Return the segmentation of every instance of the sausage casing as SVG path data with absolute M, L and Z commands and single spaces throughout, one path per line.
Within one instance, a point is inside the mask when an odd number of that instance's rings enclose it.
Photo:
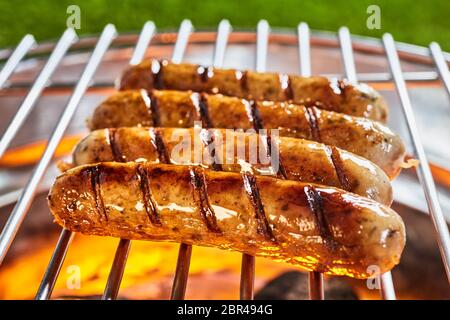
M 296 75 L 286 75 L 275 73 L 261 73 L 250 71 L 241 71 L 198 66 L 193 64 L 176 64 L 166 61 L 148 60 L 125 71 L 120 82 L 120 90 L 135 89 L 160 89 L 191 90 L 201 92 L 216 93 L 248 99 L 278 101 L 292 101 L 299 104 L 315 105 L 323 109 L 371 119 L 383 122 L 387 119 L 388 109 L 384 100 L 379 93 L 366 84 L 351 84 L 344 80 L 332 80 L 322 77 L 303 77 Z
M 405 232 L 402 220 L 394 211 L 374 201 L 339 189 L 268 177 L 206 170 L 198 167 L 113 162 L 82 166 L 67 171 L 57 178 L 49 194 L 49 206 L 58 224 L 72 231 L 92 235 L 111 236 L 127 239 L 171 241 L 234 250 L 286 262 L 310 271 L 318 271 L 333 275 L 345 275 L 357 278 L 368 278 L 375 266 L 381 273 L 390 270 L 398 263 L 405 243 Z
M 245 100 L 221 95 L 211 95 L 180 91 L 158 90 L 148 93 L 144 90 L 116 92 L 97 107 L 89 123 L 89 128 L 93 130 L 111 127 L 129 127 L 138 125 L 160 127 L 180 127 L 184 128 L 193 127 L 197 120 L 206 128 L 247 129 L 261 128 L 272 129 L 279 129 L 279 135 L 289 137 L 311 140 L 338 147 L 363 157 L 378 165 L 392 180 L 400 172 L 405 153 L 405 146 L 400 137 L 382 124 L 366 119 L 318 109 L 314 107 L 308 108 L 303 106 L 280 102 L 271 102 L 267 101 L 251 103 Z
M 270 175 L 291 180 L 315 183 L 340 188 L 372 199 L 388 206 L 392 204 L 392 189 L 389 179 L 381 169 L 369 161 L 344 150 L 307 140 L 261 135 L 221 129 L 208 129 L 192 128 L 188 129 L 164 128 L 127 127 L 95 130 L 77 144 L 73 154 L 73 165 L 77 166 L 99 162 L 117 161 L 122 162 L 134 161 L 156 163 L 169 163 L 181 165 L 201 165 L 206 168 L 223 171 L 238 172 L 249 169 L 257 175 Z

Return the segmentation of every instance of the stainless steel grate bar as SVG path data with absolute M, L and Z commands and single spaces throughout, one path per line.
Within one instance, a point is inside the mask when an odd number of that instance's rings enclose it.
M 442 80 L 447 90 L 447 92 L 450 96 L 450 74 L 448 66 L 442 51 L 438 43 L 434 42 L 432 42 L 429 46 L 430 51 L 433 58 L 437 67 L 440 77 Z
M 190 34 L 192 33 L 194 29 L 192 24 L 190 20 L 184 19 L 180 25 L 172 57 L 172 62 L 177 63 L 181 63 L 187 46 L 189 41 Z
M 131 245 L 131 241 L 126 239 L 120 239 L 111 268 L 102 298 L 104 300 L 113 300 L 117 299 L 118 293 L 127 261 L 128 255 Z M 130 65 L 141 63 L 144 57 L 150 42 L 155 32 L 155 24 L 151 21 L 149 21 L 144 24 L 138 39 L 131 59 L 130 60 Z
M 101 300 L 113 300 L 117 299 L 120 287 L 121 282 L 124 272 L 128 256 L 129 251 L 131 246 L 131 241 L 126 239 L 121 239 L 119 242 L 108 278 L 105 290 Z
M 176 268 L 172 287 L 171 296 L 171 300 L 184 300 L 186 290 L 190 264 L 192 249 L 192 245 L 182 243 L 180 244 Z M 181 63 L 191 34 L 193 30 L 193 26 L 190 20 L 183 20 L 180 26 L 177 37 L 172 56 L 172 62 L 177 63 Z
M 28 52 L 36 43 L 34 38 L 31 34 L 27 34 L 22 38 L 20 42 L 12 53 L 0 72 L 0 90 L 4 84 L 22 59 Z
M 36 300 L 46 300 L 50 298 L 60 272 L 61 268 L 66 256 L 69 247 L 74 237 L 74 233 L 66 229 L 62 229 L 61 233 L 56 246 L 49 263 L 43 278 L 38 289 L 37 293 L 35 297 Z
M 341 27 L 338 31 L 338 35 L 342 56 L 346 79 L 353 83 L 357 83 L 358 81 L 356 71 L 355 61 L 353 51 L 351 40 L 351 36 L 348 27 Z
M 310 43 L 310 34 L 309 27 L 307 23 L 302 22 L 298 26 L 297 31 L 298 29 L 298 40 L 299 52 L 300 72 L 302 76 L 307 77 L 311 76 L 311 70 Z
M 243 254 L 242 257 L 241 268 L 240 291 L 240 300 L 253 300 L 254 296 L 254 289 L 255 267 L 255 257 L 247 254 Z M 255 68 L 257 72 L 265 72 L 267 63 L 268 42 L 270 30 L 270 26 L 266 20 L 260 20 L 257 25 L 256 46 L 256 63 Z
M 254 291 L 255 262 L 254 257 L 250 255 L 243 254 L 242 259 L 241 266 L 240 289 L 240 298 L 246 300 L 253 299 Z M 215 50 L 214 55 L 214 67 L 221 68 L 223 67 L 224 58 L 227 44 L 228 36 L 231 31 L 231 26 L 227 20 L 222 20 L 219 25 Z
M 412 71 L 410 72 L 404 72 L 403 76 L 406 81 L 419 81 L 417 82 L 426 81 L 434 81 L 439 79 L 438 73 L 434 71 L 418 71 L 416 72 Z M 378 72 L 376 73 L 357 73 L 357 77 L 360 81 L 367 82 L 391 82 L 393 79 L 392 74 L 388 72 Z M 331 77 L 339 77 L 339 75 L 331 75 L 324 74 L 324 76 Z
M 412 106 L 405 82 L 402 75 L 401 67 L 395 43 L 391 34 L 384 34 L 382 39 L 390 67 L 401 102 L 409 133 L 412 139 L 413 148 L 415 153 L 419 159 L 420 163 L 417 169 L 419 180 L 423 188 L 432 220 L 438 236 L 438 243 L 442 258 L 449 282 L 450 282 L 450 238 L 448 228 L 440 206 L 435 184 L 433 179 L 423 145 L 421 141 Z
M 33 108 L 42 91 L 47 84 L 51 76 L 69 48 L 78 37 L 73 29 L 67 29 L 61 37 L 52 53 L 23 101 L 2 137 L 0 141 L 0 157 L 2 156 L 21 127 Z
M 255 257 L 247 254 L 242 254 L 241 266 L 240 287 L 240 291 L 239 295 L 241 300 L 254 300 L 254 289 L 255 267 Z
M 155 33 L 156 29 L 155 24 L 151 21 L 147 21 L 144 25 L 139 36 L 136 46 L 131 59 L 130 60 L 130 65 L 139 64 L 144 58 L 149 45 Z
M 94 51 L 68 103 L 55 128 L 52 134 L 44 152 L 32 175 L 28 181 L 2 232 L 0 236 L 0 261 L 2 261 L 29 209 L 33 200 L 38 186 L 41 180 L 66 129 L 69 124 L 86 89 L 105 52 L 116 35 L 116 31 L 114 25 L 107 25 L 104 29 L 102 34 Z
M 379 278 L 380 294 L 382 299 L 385 300 L 396 300 L 396 295 L 391 272 L 387 272 L 382 274 Z
M 338 36 L 341 49 L 345 72 L 347 79 L 352 83 L 357 84 L 358 81 L 357 76 L 355 62 L 353 52 L 352 44 L 351 35 L 347 27 L 341 27 L 338 32 Z M 396 298 L 392 277 L 390 272 L 388 272 L 378 277 L 378 282 L 380 289 L 380 295 L 382 299 L 396 300 Z
M 190 265 L 192 250 L 192 245 L 182 243 L 179 248 L 176 268 L 172 288 L 170 300 L 184 300 L 186 291 Z
M 311 64 L 310 41 L 310 33 L 308 24 L 301 22 L 298 27 L 298 41 L 299 49 L 300 69 L 300 73 L 303 77 L 307 77 L 311 76 L 312 68 Z M 319 272 L 310 272 L 308 277 L 309 291 L 309 298 L 312 300 L 324 300 L 325 297 L 324 294 L 323 274 Z
M 148 47 L 153 37 L 156 30 L 155 24 L 151 21 L 147 21 L 144 25 L 139 36 L 136 46 L 131 59 L 130 60 L 130 65 L 134 65 L 140 63 L 144 58 Z
M 325 299 L 324 290 L 324 282 L 323 275 L 321 272 L 317 272 L 313 271 L 315 272 L 310 272 L 308 273 L 309 297 L 310 300 L 323 300 Z
M 213 66 L 216 67 L 222 67 L 223 65 L 226 49 L 228 42 L 228 37 L 232 30 L 232 28 L 229 22 L 230 21 L 223 19 L 219 24 L 217 34 L 216 42 L 214 51 L 213 62 Z
M 270 26 L 266 20 L 260 20 L 257 25 L 256 56 L 256 61 L 255 70 L 258 72 L 266 72 L 267 60 L 268 46 L 269 40 Z
M 338 31 L 338 36 L 341 49 L 342 56 L 346 79 L 353 83 L 357 83 L 358 82 L 357 78 L 356 69 L 351 40 L 351 36 L 348 27 L 341 27 Z

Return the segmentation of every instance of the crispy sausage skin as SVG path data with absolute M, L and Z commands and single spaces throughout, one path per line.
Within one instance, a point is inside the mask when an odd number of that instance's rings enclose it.
M 206 170 L 201 167 L 110 162 L 76 167 L 64 173 L 56 179 L 48 198 L 50 209 L 59 225 L 72 231 L 92 235 L 110 236 L 128 239 L 170 241 L 234 250 L 290 263 L 311 271 L 320 271 L 332 275 L 345 275 L 357 278 L 366 278 L 370 276 L 368 266 L 377 266 L 382 273 L 390 270 L 398 263 L 405 243 L 405 232 L 402 220 L 394 211 L 374 201 L 339 189 L 268 177 Z
M 171 163 L 181 165 L 201 165 L 206 168 L 223 171 L 238 172 L 248 168 L 258 175 L 269 175 L 293 180 L 320 184 L 340 188 L 372 199 L 388 206 L 392 204 L 392 189 L 389 179 L 381 169 L 366 159 L 343 150 L 307 140 L 261 135 L 221 129 L 207 129 L 193 128 L 189 129 L 132 127 L 95 130 L 79 142 L 73 153 L 73 166 L 112 161 L 127 162 Z M 252 157 L 248 152 L 251 147 L 253 151 Z M 272 160 L 274 165 L 270 166 Z
M 323 109 L 371 119 L 383 122 L 387 119 L 388 109 L 384 100 L 381 95 L 369 86 L 364 84 L 353 85 L 344 80 L 332 80 L 322 77 L 303 77 L 296 75 L 286 75 L 274 73 L 260 73 L 249 71 L 242 71 L 221 69 L 190 64 L 174 64 L 166 61 L 148 60 L 138 65 L 131 67 L 125 71 L 120 82 L 120 90 L 135 89 L 160 89 L 191 90 L 201 92 L 216 93 L 248 99 L 278 101 L 292 101 L 299 104 L 315 105 Z
M 155 90 L 149 93 L 144 90 L 121 91 L 111 96 L 98 106 L 89 122 L 89 126 L 91 130 L 113 127 L 149 126 L 162 127 L 179 127 L 184 128 L 193 127 L 195 121 L 201 121 L 203 126 L 207 128 L 248 129 L 256 128 L 279 129 L 279 136 L 307 139 L 338 147 L 363 157 L 377 164 L 392 180 L 400 172 L 405 153 L 405 146 L 400 137 L 381 123 L 328 111 L 282 102 L 271 102 L 267 101 L 251 103 L 242 99 L 220 95 L 212 95 L 181 91 Z

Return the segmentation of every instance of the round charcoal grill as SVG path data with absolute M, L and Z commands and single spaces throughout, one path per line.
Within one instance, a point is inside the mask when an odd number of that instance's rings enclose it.
M 450 95 L 450 74 L 448 70 L 450 54 L 442 52 L 438 44 L 433 43 L 427 48 L 395 42 L 391 34 L 385 34 L 382 40 L 352 36 L 346 27 L 340 28 L 337 34 L 325 32 L 310 32 L 306 23 L 300 23 L 297 30 L 271 30 L 265 19 L 259 22 L 255 31 L 233 31 L 229 22 L 224 20 L 219 24 L 217 32 L 209 31 L 194 32 L 190 21 L 186 20 L 181 23 L 178 33 L 168 32 L 157 33 L 152 21 L 145 24 L 140 34 L 118 34 L 113 25 L 107 25 L 100 36 L 78 38 L 72 29 L 67 29 L 57 42 L 36 44 L 32 35 L 25 36 L 15 50 L 0 50 L 0 59 L 4 64 L 0 72 L 0 97 L 5 116 L 0 119 L 0 157 L 10 148 L 48 135 L 49 127 L 54 127 L 42 156 L 37 162 L 30 177 L 28 170 L 0 171 L 1 180 L 5 182 L 0 185 L 0 207 L 16 203 L 0 234 L 0 263 L 4 259 L 26 215 L 34 213 L 29 209 L 37 193 L 48 189 L 57 172 L 53 160 L 56 149 L 64 135 L 83 130 L 85 119 L 100 99 L 114 91 L 114 81 L 129 64 L 136 64 L 145 58 L 168 58 L 177 64 L 183 61 L 219 67 L 300 74 L 306 76 L 317 74 L 333 77 L 344 77 L 353 82 L 368 82 L 383 94 L 391 108 L 389 125 L 405 139 L 410 155 L 418 159 L 420 164 L 416 171 L 405 170 L 394 183 L 395 201 L 404 205 L 429 214 L 434 226 L 443 263 L 448 279 L 450 279 L 450 240 L 446 220 L 450 222 L 450 216 L 443 215 L 450 212 L 449 167 L 450 150 L 443 148 L 443 141 L 449 141 L 450 135 L 447 125 L 450 119 L 450 106 L 445 91 Z M 36 299 L 49 299 L 74 235 L 67 230 L 62 230 L 53 254 L 36 295 Z M 103 295 L 104 300 L 117 298 L 131 242 L 122 239 L 119 243 Z M 184 299 L 188 277 L 192 246 L 181 244 L 174 278 L 171 299 Z M 240 299 L 253 299 L 255 263 L 253 256 L 242 255 Z M 324 299 L 323 275 L 313 271 L 309 276 L 309 294 L 311 299 Z M 395 299 L 396 295 L 390 271 L 377 279 L 382 299 Z M 64 107 L 60 116 L 51 111 L 41 112 L 39 100 Z

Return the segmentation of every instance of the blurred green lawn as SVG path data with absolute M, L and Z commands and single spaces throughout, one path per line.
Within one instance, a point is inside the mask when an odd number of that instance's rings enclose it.
M 106 23 L 114 23 L 120 31 L 138 31 L 145 21 L 151 19 L 161 28 L 177 28 L 182 18 L 190 18 L 197 28 L 208 27 L 215 27 L 222 18 L 228 18 L 234 26 L 253 27 L 259 19 L 266 18 L 273 27 L 294 27 L 301 21 L 307 21 L 312 29 L 333 30 L 344 24 L 348 26 L 353 34 L 379 36 L 385 32 L 392 32 L 396 40 L 425 45 L 434 40 L 439 42 L 444 49 L 450 50 L 450 0 L 434 0 L 422 1 L 392 0 L 388 1 L 364 0 L 303 1 L 297 0 L 163 0 L 137 0 L 133 1 L 117 0 L 50 0 L 46 1 L 30 0 L 0 0 L 0 47 L 15 45 L 25 33 L 33 33 L 38 40 L 57 38 L 65 28 L 67 16 L 66 9 L 71 4 L 78 4 L 81 9 L 81 27 L 80 34 L 90 34 L 99 32 Z M 371 4 L 379 5 L 381 9 L 381 30 L 370 30 L 366 27 L 367 7 Z

